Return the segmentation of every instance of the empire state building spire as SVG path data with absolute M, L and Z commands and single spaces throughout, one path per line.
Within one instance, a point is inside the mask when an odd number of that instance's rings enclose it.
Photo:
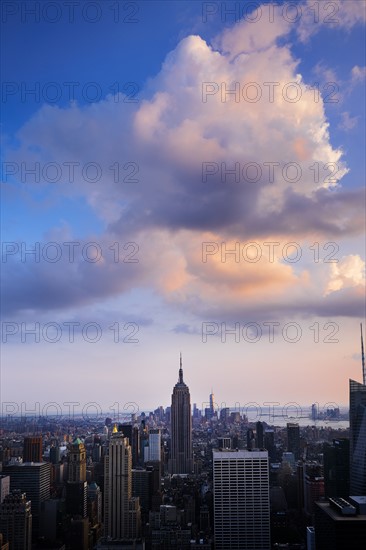
M 179 383 L 181 384 L 185 383 L 183 381 L 183 377 L 182 360 L 182 353 L 180 353 L 180 361 L 179 378 Z

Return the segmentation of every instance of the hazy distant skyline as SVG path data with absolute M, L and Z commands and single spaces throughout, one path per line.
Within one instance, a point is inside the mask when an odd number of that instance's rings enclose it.
M 135 401 L 141 408 L 152 403 L 168 405 L 178 374 L 180 350 L 192 402 L 206 402 L 212 386 L 218 403 L 279 402 L 348 404 L 348 378 L 361 381 L 360 324 L 365 318 L 365 54 L 365 2 L 336 0 L 333 14 L 327 2 L 318 2 L 319 14 L 314 13 L 314 2 L 303 0 L 296 11 L 285 1 L 276 6 L 258 2 L 245 12 L 247 2 L 234 2 L 237 13 L 229 15 L 222 2 L 121 2 L 118 14 L 111 2 L 77 6 L 72 17 L 61 1 L 59 15 L 40 12 L 39 21 L 22 12 L 5 12 L 3 25 L 2 224 L 2 325 L 1 400 L 12 402 L 98 402 L 103 407 Z M 38 341 L 23 329 L 34 327 Z M 36 246 L 35 256 L 26 252 Z

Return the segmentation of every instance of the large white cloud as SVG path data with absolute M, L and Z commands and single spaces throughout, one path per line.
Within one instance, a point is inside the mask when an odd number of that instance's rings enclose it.
M 209 309 L 243 311 L 263 310 L 301 312 L 323 311 L 328 311 L 323 285 L 319 285 L 319 266 L 302 268 L 284 263 L 277 254 L 271 263 L 265 253 L 260 264 L 242 263 L 222 263 L 216 256 L 212 264 L 202 263 L 201 248 L 203 240 L 226 241 L 230 246 L 238 240 L 280 240 L 282 245 L 295 239 L 301 243 L 306 239 L 357 234 L 362 226 L 363 214 L 359 193 L 342 191 L 340 183 L 347 170 L 341 151 L 332 146 L 323 102 L 298 73 L 298 64 L 285 40 L 290 27 L 283 19 L 274 24 L 262 22 L 259 27 L 243 21 L 226 30 L 209 45 L 200 36 L 188 36 L 168 55 L 159 74 L 150 82 L 151 96 L 138 105 L 124 104 L 123 96 L 111 97 L 85 108 L 74 104 L 67 108 L 44 106 L 19 132 L 20 147 L 8 154 L 8 160 L 16 163 L 79 162 L 81 166 L 93 161 L 103 168 L 103 178 L 95 183 L 85 182 L 77 169 L 74 184 L 48 185 L 48 191 L 67 196 L 82 196 L 110 226 L 101 239 L 105 244 L 117 238 L 139 242 L 144 259 L 134 272 L 122 273 L 108 261 L 93 269 L 65 266 L 64 276 L 77 283 L 72 292 L 64 291 L 70 303 L 86 303 L 129 290 L 134 284 L 155 288 L 169 301 L 201 314 Z M 112 167 L 117 162 L 123 167 L 130 161 L 139 166 L 138 183 L 115 182 Z M 342 263 L 329 286 L 333 296 L 346 287 L 359 288 L 361 281 L 354 277 L 352 285 L 346 284 L 348 270 Z M 44 269 L 43 275 L 35 273 L 30 277 L 33 296 L 52 278 L 51 269 Z M 56 282 L 39 307 L 45 307 L 54 300 L 55 307 L 63 307 L 55 295 Z M 239 164 L 239 182 L 230 174 L 222 182 L 223 167 L 231 169 Z M 18 280 L 26 285 L 30 274 L 23 268 Z M 261 172 L 257 180 L 253 181 L 258 165 Z M 261 93 L 257 102 L 253 100 L 255 93 Z M 224 93 L 236 89 L 236 95 Z

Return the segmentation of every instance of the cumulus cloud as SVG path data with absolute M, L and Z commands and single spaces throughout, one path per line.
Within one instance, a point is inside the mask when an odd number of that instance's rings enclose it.
M 354 0 L 336 0 L 329 2 L 326 0 L 321 0 L 315 4 L 311 0 L 307 0 L 301 5 L 301 15 L 297 29 L 297 34 L 302 42 L 307 42 L 311 36 L 317 33 L 324 27 L 335 29 L 344 29 L 348 31 L 356 25 L 365 23 L 366 19 L 366 7 L 364 1 Z
M 357 65 L 356 65 L 352 68 L 351 73 L 351 82 L 352 84 L 356 84 L 360 82 L 364 82 L 366 75 L 366 68 L 365 66 L 361 67 Z
M 330 279 L 326 290 L 326 294 L 337 291 L 343 288 L 350 288 L 360 286 L 360 287 L 365 286 L 365 262 L 361 259 L 359 255 L 349 255 L 344 257 L 337 263 L 332 263 L 330 269 Z
M 358 119 L 357 115 L 356 117 L 352 117 L 349 112 L 346 111 L 341 113 L 341 121 L 339 125 L 340 128 L 346 131 L 350 131 L 351 130 L 357 126 Z
M 50 195 L 83 198 L 105 222 L 107 231 L 101 236 L 90 237 L 107 249 L 114 240 L 138 242 L 141 253 L 139 264 L 126 266 L 113 261 L 112 253 L 101 261 L 91 265 L 82 260 L 74 264 L 65 262 L 57 272 L 51 264 L 29 265 L 10 260 L 6 266 L 9 309 L 59 309 L 75 305 L 86 305 L 126 292 L 135 287 L 154 288 L 169 302 L 196 313 L 225 312 L 312 312 L 345 305 L 334 291 L 347 291 L 348 302 L 352 303 L 358 285 L 350 285 L 349 269 L 344 262 L 332 275 L 328 295 L 323 298 L 311 271 L 284 263 L 278 256 L 272 261 L 264 254 L 260 264 L 223 262 L 216 256 L 210 264 L 202 262 L 202 241 L 209 240 L 235 246 L 236 240 L 304 239 L 310 236 L 341 237 L 360 233 L 363 222 L 362 192 L 342 190 L 341 181 L 348 170 L 341 150 L 332 146 L 323 102 L 298 71 L 298 62 L 282 39 L 289 33 L 289 26 L 283 18 L 273 25 L 262 23 L 256 28 L 244 20 L 219 35 L 211 45 L 198 36 L 185 37 L 166 58 L 159 73 L 150 83 L 151 94 L 138 105 L 123 103 L 123 96 L 109 96 L 100 102 L 84 107 L 73 104 L 67 108 L 44 106 L 18 132 L 19 148 L 8 152 L 7 161 L 15 163 L 58 163 L 66 174 L 57 185 L 42 181 Z M 101 167 L 102 175 L 98 182 L 86 181 L 81 168 L 90 162 Z M 77 163 L 73 181 L 67 181 L 69 163 Z M 136 182 L 129 182 L 130 162 L 137 172 Z M 353 14 L 348 10 L 350 23 L 359 19 Z M 32 194 L 32 190 L 23 186 L 22 193 Z M 120 171 L 116 182 L 116 162 Z

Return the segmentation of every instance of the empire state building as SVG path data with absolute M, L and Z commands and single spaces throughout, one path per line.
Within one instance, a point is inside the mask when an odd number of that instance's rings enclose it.
M 190 397 L 189 389 L 183 380 L 182 357 L 180 356 L 179 380 L 173 388 L 171 410 L 171 457 L 169 461 L 169 470 L 171 474 L 188 474 L 193 472 L 192 437 L 192 423 Z

